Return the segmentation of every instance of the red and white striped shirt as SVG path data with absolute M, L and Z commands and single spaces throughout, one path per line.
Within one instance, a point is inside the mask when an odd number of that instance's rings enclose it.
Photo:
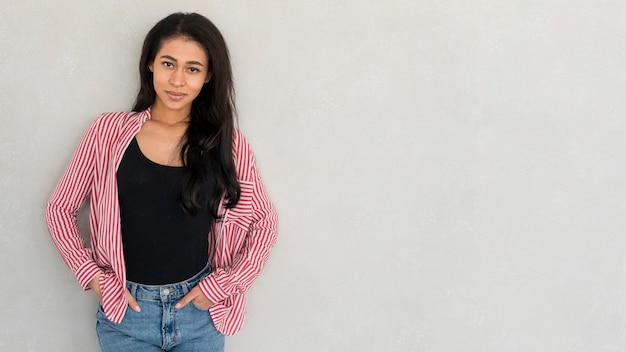
M 103 309 L 110 320 L 117 323 L 121 322 L 127 308 L 125 292 L 126 274 L 120 222 L 120 211 L 117 194 L 116 172 L 124 153 L 130 142 L 150 116 L 150 109 L 140 112 L 106 113 L 96 119 L 83 137 L 74 155 L 51 196 L 46 208 L 46 221 L 50 234 L 62 257 L 85 291 L 90 280 L 100 273 Z M 277 214 L 266 193 L 257 169 L 253 154 L 242 133 L 235 128 L 233 142 L 233 156 L 241 191 L 240 201 L 233 209 L 226 209 L 221 203 L 219 211 L 222 216 L 215 224 L 209 235 L 209 256 L 214 271 L 198 284 L 204 295 L 215 304 L 209 309 L 217 330 L 226 335 L 232 335 L 239 331 L 243 323 L 246 310 L 245 293 L 262 269 L 276 240 L 277 234 Z M 87 248 L 79 233 L 76 218 L 77 211 L 89 196 L 90 204 L 91 247 Z

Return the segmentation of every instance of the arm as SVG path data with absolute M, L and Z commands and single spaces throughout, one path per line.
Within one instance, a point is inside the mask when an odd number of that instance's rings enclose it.
M 227 268 L 217 268 L 198 285 L 202 293 L 212 302 L 219 302 L 231 295 L 238 293 L 243 293 L 248 290 L 263 268 L 269 256 L 270 251 L 277 239 L 277 229 L 278 221 L 275 209 L 267 195 L 254 163 L 249 171 L 253 179 L 252 186 L 252 219 L 246 233 L 244 242 L 239 251 L 234 255 L 231 266 Z
M 91 126 L 80 142 L 69 164 L 58 183 L 47 204 L 46 211 L 46 224 L 53 241 L 65 262 L 77 278 L 82 288 L 86 290 L 90 281 L 101 271 L 92 258 L 91 250 L 87 249 L 80 235 L 76 220 L 77 212 L 91 191 L 94 175 L 97 145 L 97 120 Z

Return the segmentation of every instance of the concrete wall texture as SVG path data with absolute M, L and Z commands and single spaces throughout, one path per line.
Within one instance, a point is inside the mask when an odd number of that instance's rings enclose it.
M 98 351 L 95 326 L 96 298 L 82 291 L 55 249 L 44 226 L 44 205 L 86 127 L 100 112 L 130 109 L 138 88 L 137 62 L 143 37 L 155 22 L 174 11 L 200 12 L 220 27 L 231 49 L 240 111 L 239 124 L 255 150 L 262 175 L 281 217 L 280 239 L 265 270 L 249 293 L 248 317 L 241 333 L 227 340 L 227 351 L 418 351 L 622 351 L 626 349 L 626 118 L 626 3 L 619 1 L 415 0 L 261 1 L 138 1 L 0 0 L 0 268 L 1 276 L 0 351 Z

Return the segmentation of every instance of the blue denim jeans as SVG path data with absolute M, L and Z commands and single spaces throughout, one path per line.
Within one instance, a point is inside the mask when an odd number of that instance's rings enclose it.
M 100 345 L 103 352 L 149 352 L 153 351 L 188 352 L 223 352 L 225 336 L 219 332 L 215 328 L 209 312 L 196 307 L 193 302 L 180 309 L 173 308 L 175 304 L 186 294 L 205 276 L 211 272 L 211 268 L 208 264 L 202 271 L 191 278 L 180 283 L 158 286 L 144 285 L 131 282 L 127 282 L 127 287 L 132 296 L 136 299 L 141 309 L 139 313 L 128 308 L 121 323 L 116 324 L 108 320 L 100 306 L 97 313 L 96 329 Z

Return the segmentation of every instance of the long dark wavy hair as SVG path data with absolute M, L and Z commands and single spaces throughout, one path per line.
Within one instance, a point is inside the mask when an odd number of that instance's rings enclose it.
M 205 84 L 192 104 L 189 125 L 183 137 L 183 143 L 180 154 L 185 169 L 181 187 L 180 204 L 184 211 L 193 215 L 207 205 L 214 218 L 218 218 L 218 210 L 221 199 L 225 197 L 225 206 L 231 208 L 238 203 L 241 191 L 237 178 L 232 154 L 234 121 L 236 117 L 232 72 L 228 50 L 224 38 L 214 24 L 204 16 L 194 13 L 175 13 L 159 21 L 149 32 L 144 41 L 139 67 L 141 83 L 133 111 L 141 111 L 150 107 L 155 102 L 156 94 L 153 83 L 153 74 L 149 68 L 164 40 L 180 37 L 195 41 L 204 49 L 209 61 L 208 73 L 210 77 L 209 82 Z M 208 204 L 202 205 L 200 199 L 207 199 L 200 194 L 203 184 L 208 181 L 215 185 L 214 190 L 208 197 Z M 215 180 L 208 180 L 209 176 Z

